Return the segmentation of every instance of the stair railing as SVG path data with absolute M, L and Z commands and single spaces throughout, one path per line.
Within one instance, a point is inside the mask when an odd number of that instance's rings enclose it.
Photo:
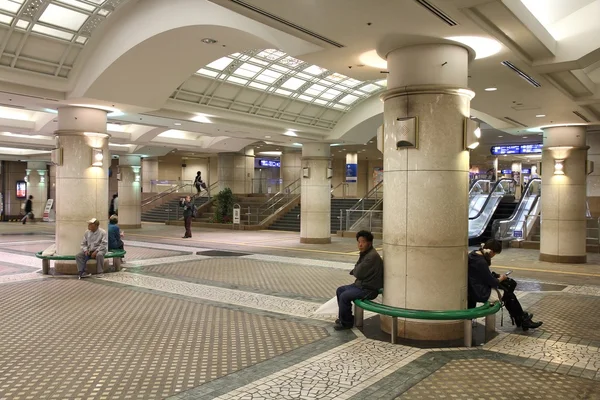
M 355 224 L 350 222 L 350 216 L 358 214 L 358 210 L 359 211 L 365 211 L 365 202 L 369 200 L 376 200 L 375 204 L 383 201 L 383 180 L 374 186 L 365 196 L 357 201 L 353 206 L 346 210 L 346 228 L 347 228 Z M 357 220 L 361 218 L 362 214 L 359 214 L 360 215 Z M 373 206 L 366 209 L 373 209 Z
M 191 191 L 193 185 L 189 183 L 180 183 L 159 193 L 148 198 L 142 203 L 142 207 L 146 206 L 167 196 L 172 193 L 176 193 L 189 187 Z
M 348 194 L 349 188 L 349 183 L 343 182 L 341 182 L 330 190 L 330 193 L 332 197 L 334 197 L 333 194 L 334 191 L 341 186 L 342 186 L 342 198 L 346 198 Z
M 256 213 L 252 213 L 249 208 L 249 214 L 253 215 L 252 220 L 249 215 L 248 222 L 253 222 L 257 225 L 260 225 L 264 223 L 273 215 L 293 202 L 298 200 L 301 194 L 301 179 L 299 178 L 288 185 L 268 199 L 265 203 L 255 208 Z

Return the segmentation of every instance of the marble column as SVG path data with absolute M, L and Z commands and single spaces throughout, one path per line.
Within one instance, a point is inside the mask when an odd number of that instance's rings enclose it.
M 159 164 L 157 159 L 142 159 L 142 187 L 144 193 L 148 193 L 152 192 L 154 188 L 151 182 L 158 180 L 158 172 Z
M 383 165 L 385 186 L 383 207 L 384 304 L 411 309 L 432 310 L 450 310 L 465 309 L 467 304 L 467 271 L 469 155 L 464 149 L 463 123 L 470 115 L 470 101 L 474 95 L 467 87 L 468 51 L 456 45 L 432 44 L 399 48 L 388 53 L 388 90 L 381 97 L 384 102 L 384 132 Z M 464 332 L 462 321 L 429 321 L 408 319 L 398 321 L 398 335 L 406 339 L 448 341 L 462 339 Z M 411 125 L 402 119 L 418 117 L 418 148 L 399 147 Z M 389 333 L 391 329 L 391 318 L 382 318 L 381 328 Z
M 330 153 L 330 147 L 328 143 L 308 143 L 303 145 L 302 154 L 302 168 L 307 172 L 308 176 L 301 177 L 301 223 L 300 242 L 305 243 L 322 244 L 331 243 L 330 214 L 331 216 L 331 194 L 330 179 L 327 175 L 331 160 Z
M 522 171 L 522 163 L 520 162 L 513 162 L 511 168 L 512 174 L 514 178 L 517 182 L 516 181 L 515 192 L 515 199 L 519 200 L 522 196 L 522 186 L 521 186 L 523 182 Z
M 219 191 L 227 187 L 231 189 L 234 194 L 248 194 L 253 193 L 254 165 L 254 161 L 255 157 L 253 148 L 249 147 L 238 153 L 219 153 L 218 167 L 219 175 L 218 173 Z
M 132 155 L 121 155 L 119 158 L 120 180 L 118 183 L 118 212 L 119 226 L 123 229 L 136 229 L 141 228 L 141 192 L 140 188 L 141 172 L 141 157 Z
M 33 195 L 32 205 L 33 207 L 33 212 L 37 221 L 42 219 L 47 199 L 48 185 L 47 167 L 46 162 L 36 162 L 28 161 L 26 170 L 28 179 L 27 186 L 27 195 Z
M 83 235 L 87 228 L 87 221 L 92 218 L 97 218 L 100 222 L 100 227 L 106 230 L 108 223 L 108 170 L 111 158 L 108 148 L 108 136 L 106 132 L 106 111 L 96 109 L 79 107 L 63 107 L 58 109 L 58 129 L 55 133 L 57 138 L 57 146 L 63 150 L 62 165 L 56 166 L 56 224 L 55 231 L 57 255 L 74 255 L 78 253 Z M 55 265 L 56 273 L 77 274 L 75 261 L 56 261 Z M 102 166 L 93 166 L 93 149 L 102 150 L 103 157 Z M 95 273 L 95 268 L 88 268 L 88 272 Z
M 296 151 L 290 152 L 284 150 L 281 156 L 280 178 L 282 182 L 281 188 L 282 190 L 301 177 L 301 152 Z
M 347 184 L 347 190 L 346 195 L 351 198 L 357 196 L 358 178 L 358 153 L 346 153 L 346 177 L 345 181 Z
M 594 163 L 594 170 L 587 177 L 587 195 L 590 211 L 593 217 L 597 218 L 600 217 L 600 130 L 591 130 L 588 127 L 587 136 L 587 143 L 589 147 L 587 159 Z
M 542 192 L 540 260 L 558 263 L 585 263 L 587 259 L 586 252 L 586 161 L 587 157 L 586 132 L 586 126 L 557 126 L 544 129 L 544 134 L 542 160 Z

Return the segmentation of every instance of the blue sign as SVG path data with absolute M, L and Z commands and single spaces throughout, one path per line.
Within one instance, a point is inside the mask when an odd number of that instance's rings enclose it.
M 260 159 L 259 161 L 259 165 L 262 167 L 273 167 L 280 168 L 280 161 L 268 160 Z
M 519 230 L 520 231 L 515 230 L 513 236 L 516 238 L 522 238 L 523 236 L 523 232 Z
M 523 169 L 522 168 L 522 173 L 525 174 L 530 174 L 531 172 L 531 170 L 527 168 Z
M 502 170 L 502 174 L 512 174 L 512 170 L 508 169 L 506 170 Z
M 537 154 L 542 153 L 543 144 L 528 144 L 524 145 L 514 145 L 492 146 L 491 149 L 491 154 L 494 155 L 522 154 Z
M 351 183 L 356 183 L 357 181 L 357 164 L 346 164 L 346 182 Z

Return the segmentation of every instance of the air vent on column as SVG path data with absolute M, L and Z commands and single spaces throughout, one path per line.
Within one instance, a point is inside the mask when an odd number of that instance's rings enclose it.
M 448 25 L 451 26 L 455 26 L 459 24 L 441 10 L 427 1 L 428 0 L 414 0 L 444 22 Z
M 523 127 L 527 127 L 528 126 L 520 122 L 509 117 L 504 117 L 504 119 L 512 123 L 519 125 Z
M 312 37 L 330 44 L 336 47 L 341 48 L 346 47 L 341 44 L 316 33 L 293 23 L 259 8 L 252 5 L 241 0 L 229 0 L 238 5 L 261 15 L 267 18 L 271 19 L 289 27 L 302 32 Z
M 541 87 L 541 84 L 538 82 L 533 78 L 515 66 L 515 65 L 508 61 L 504 61 L 500 63 L 509 68 L 516 73 L 522 78 L 526 80 L 528 82 L 535 87 Z
M 579 112 L 577 111 L 573 111 L 573 113 L 586 122 L 592 122 L 589 119 Z

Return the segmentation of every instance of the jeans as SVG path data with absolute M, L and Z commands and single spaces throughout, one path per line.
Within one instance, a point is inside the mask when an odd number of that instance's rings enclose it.
M 91 255 L 85 255 L 82 251 L 76 255 L 77 267 L 80 275 L 84 273 L 86 268 L 86 264 L 89 259 L 91 259 Z M 97 274 L 103 273 L 104 257 L 104 253 L 97 253 L 96 257 L 97 265 Z
M 356 299 L 364 299 L 371 293 L 354 285 L 345 285 L 338 288 L 336 292 L 339 310 L 339 315 L 338 315 L 340 322 L 343 326 L 351 326 L 354 324 L 354 320 L 352 312 L 352 301 Z
M 185 234 L 184 237 L 186 237 L 191 238 L 192 236 L 191 227 L 192 217 L 191 215 L 189 216 L 184 217 L 185 230 Z

